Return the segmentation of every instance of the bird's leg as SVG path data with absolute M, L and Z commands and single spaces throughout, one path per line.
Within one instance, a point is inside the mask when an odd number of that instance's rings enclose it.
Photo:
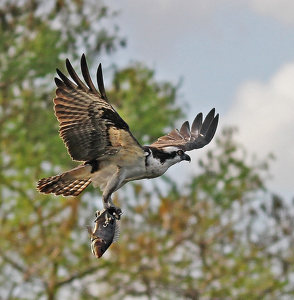
M 117 207 L 113 202 L 111 197 L 112 193 L 116 191 L 117 190 L 124 179 L 124 172 L 122 168 L 118 167 L 117 171 L 109 181 L 106 186 L 103 192 L 102 198 L 105 210 L 106 208 L 110 214 L 114 216 L 119 220 L 122 213 L 122 212 L 121 208 Z

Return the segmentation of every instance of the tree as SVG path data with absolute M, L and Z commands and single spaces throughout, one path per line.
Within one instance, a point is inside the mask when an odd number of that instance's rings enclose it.
M 74 243 L 71 236 L 71 228 L 76 227 L 78 198 L 60 202 L 52 197 L 44 198 L 35 192 L 34 182 L 44 173 L 44 169 L 49 170 L 71 164 L 66 155 L 62 143 L 57 136 L 57 124 L 52 112 L 53 73 L 56 66 L 60 64 L 67 50 L 76 58 L 78 50 L 78 42 L 84 42 L 90 52 L 112 51 L 121 40 L 115 33 L 108 34 L 104 28 L 93 26 L 92 21 L 97 25 L 103 20 L 110 17 L 107 8 L 101 2 L 98 6 L 96 1 L 55 1 L 6 1 L 1 4 L 0 15 L 1 24 L 0 31 L 0 63 L 1 67 L 0 82 L 0 130 L 1 138 L 0 159 L 1 253 L 0 268 L 1 298 L 13 299 L 22 298 L 39 299 L 46 293 L 48 299 L 53 299 L 57 289 L 64 282 L 56 282 L 58 264 L 66 261 L 60 254 L 65 248 L 60 246 L 60 241 L 68 241 L 70 245 Z M 75 273 L 78 278 L 84 272 L 90 272 L 88 268 Z M 54 237 L 58 230 L 60 234 Z M 95 10 L 90 9 L 95 5 Z
M 0 62 L 1 68 L 0 87 L 0 137 L 1 141 L 0 156 L 0 222 L 1 226 L 0 267 L 0 299 L 56 299 L 60 289 L 61 294 L 75 287 L 86 275 L 95 273 L 100 264 L 100 270 L 108 270 L 108 263 L 94 260 L 90 251 L 90 241 L 84 225 L 93 223 L 94 213 L 97 208 L 92 198 L 100 203 L 98 192 L 92 189 L 82 197 L 67 198 L 39 195 L 35 189 L 35 182 L 39 179 L 68 168 L 74 165 L 67 153 L 62 141 L 58 136 L 58 125 L 52 109 L 52 102 L 54 87 L 53 79 L 56 66 L 64 66 L 64 57 L 69 56 L 74 60 L 81 54 L 80 43 L 84 46 L 90 62 L 94 55 L 112 51 L 125 40 L 117 36 L 116 30 L 109 34 L 101 26 L 102 19 L 109 20 L 111 16 L 109 9 L 96 1 L 57 1 L 53 3 L 45 1 L 8 2 L 1 4 L 0 16 L 1 24 Z M 168 108 L 173 105 L 176 98 L 176 88 L 169 84 L 155 84 L 152 71 L 142 67 L 133 67 L 134 79 L 132 87 L 141 91 L 141 96 L 146 99 L 152 95 L 163 107 L 168 119 L 180 115 L 180 109 Z M 83 286 L 76 288 L 76 299 L 83 299 Z M 136 77 L 136 73 L 146 74 L 140 80 Z M 113 91 L 114 100 L 118 99 Z
M 233 137 L 234 129 L 225 129 L 222 134 L 218 132 L 216 146 L 208 151 L 205 159 L 199 160 L 200 174 L 188 180 L 185 187 L 180 187 L 173 180 L 168 180 L 168 188 L 163 191 L 155 184 L 154 190 L 148 191 L 140 184 L 135 185 L 132 197 L 128 194 L 120 201 L 127 206 L 122 221 L 123 225 L 122 236 L 119 242 L 110 249 L 109 262 L 117 267 L 117 271 L 106 273 L 97 269 L 96 277 L 92 278 L 93 282 L 104 283 L 107 287 L 95 294 L 101 298 L 122 299 L 133 297 L 137 299 L 188 299 L 291 299 L 294 293 L 291 277 L 293 270 L 293 252 L 290 248 L 293 244 L 293 206 L 266 191 L 265 182 L 268 175 L 268 158 L 264 161 L 250 160 L 242 146 L 235 143 Z
M 1 232 L 0 255 L 0 298 L 8 300 L 25 299 L 121 299 L 129 297 L 141 299 L 290 299 L 294 292 L 292 280 L 293 266 L 293 203 L 287 203 L 277 195 L 272 195 L 267 191 L 268 161 L 251 160 L 243 147 L 235 143 L 233 130 L 218 131 L 216 147 L 209 146 L 206 157 L 198 162 L 199 174 L 187 179 L 186 186 L 180 186 L 167 176 L 162 180 L 151 181 L 152 189 L 141 182 L 128 185 L 117 193 L 115 201 L 123 208 L 122 233 L 118 243 L 111 246 L 101 260 L 95 260 L 90 251 L 90 240 L 84 225 L 93 223 L 96 201 L 100 202 L 100 194 L 92 188 L 78 197 L 66 198 L 37 194 L 34 184 L 39 178 L 60 172 L 76 165 L 70 159 L 58 134 L 58 124 L 53 114 L 52 104 L 54 68 L 64 65 L 63 58 L 68 55 L 75 62 L 83 49 L 92 61 L 95 55 L 111 51 L 125 41 L 118 36 L 116 29 L 109 33 L 101 28 L 102 20 L 109 21 L 112 15 L 109 9 L 96 1 L 33 1 L 17 2 L 8 1 L 1 4 L 0 64 L 1 68 L 0 79 L 0 216 Z M 122 70 L 116 70 L 108 96 L 141 142 L 149 143 L 162 134 L 182 113 L 176 105 L 178 87 L 168 83 L 159 83 L 154 80 L 154 72 L 140 64 L 134 64 Z M 132 117 L 139 116 L 140 122 Z
M 180 108 L 176 106 L 177 92 L 180 87 L 180 82 L 175 86 L 168 82 L 156 82 L 154 79 L 155 71 L 149 69 L 141 63 L 133 63 L 131 66 L 121 70 L 115 70 L 113 81 L 113 89 L 108 92 L 111 99 L 113 99 L 119 113 L 127 119 L 132 132 L 138 139 L 141 144 L 150 144 L 163 134 L 163 129 L 173 128 L 174 122 L 184 115 Z

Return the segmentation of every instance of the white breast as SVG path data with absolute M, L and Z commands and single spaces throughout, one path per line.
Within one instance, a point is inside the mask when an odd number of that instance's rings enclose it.
M 176 157 L 173 159 L 168 159 L 163 163 L 160 162 L 160 160 L 156 159 L 151 155 L 147 158 L 146 174 L 146 178 L 154 178 L 160 176 L 166 172 L 169 167 L 180 161 L 181 160 L 177 157 Z

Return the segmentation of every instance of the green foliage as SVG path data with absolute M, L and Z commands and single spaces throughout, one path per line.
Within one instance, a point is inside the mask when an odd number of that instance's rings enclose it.
M 158 137 L 164 135 L 163 129 L 170 128 L 174 125 L 175 120 L 182 116 L 181 109 L 176 106 L 176 98 L 179 85 L 174 87 L 171 83 L 165 82 L 158 83 L 154 79 L 154 71 L 148 69 L 141 64 L 137 63 L 120 71 L 116 70 L 113 81 L 113 90 L 108 92 L 108 98 L 112 100 L 120 114 L 127 120 L 132 132 L 142 144 L 149 144 L 156 141 Z
M 288 278 L 293 270 L 289 263 L 294 258 L 291 250 L 287 253 L 283 251 L 286 241 L 292 245 L 294 238 L 290 228 L 293 224 L 291 206 L 285 204 L 283 200 L 265 191 L 263 178 L 267 176 L 267 161 L 248 161 L 247 155 L 233 140 L 233 129 L 223 130 L 222 136 L 218 133 L 217 145 L 207 153 L 206 157 L 199 162 L 201 173 L 187 181 L 186 188 L 180 187 L 171 181 L 162 193 L 156 188 L 149 192 L 140 185 L 135 185 L 132 199 L 136 199 L 135 203 L 129 201 L 129 195 L 123 200 L 128 207 L 122 221 L 124 227 L 122 236 L 119 242 L 111 248 L 111 262 L 119 266 L 120 272 L 110 274 L 105 280 L 109 285 L 108 292 L 112 299 L 122 299 L 132 296 L 138 298 L 145 296 L 156 299 L 289 299 L 294 294 Z M 234 178 L 235 187 L 223 183 Z M 220 167 L 226 161 L 226 172 Z M 161 202 L 153 202 L 156 194 Z M 243 171 L 247 173 L 246 179 L 242 177 Z M 287 271 L 283 267 L 286 261 Z
M 80 56 L 79 45 L 83 44 L 90 62 L 92 56 L 100 53 L 104 49 L 108 52 L 113 50 L 124 41 L 114 33 L 110 34 L 97 24 L 104 18 L 111 19 L 111 14 L 106 7 L 96 1 L 62 1 L 52 2 L 50 8 L 44 9 L 49 1 L 41 1 L 13 2 L 1 3 L 0 12 L 1 27 L 0 60 L 1 69 L 0 80 L 0 137 L 1 141 L 0 156 L 0 218 L 1 230 L 0 261 L 0 297 L 8 299 L 57 299 L 59 290 L 64 291 L 74 288 L 73 281 L 81 282 L 88 274 L 96 273 L 99 264 L 102 271 L 109 268 L 108 261 L 96 261 L 91 254 L 89 240 L 85 226 L 93 222 L 94 213 L 97 208 L 94 203 L 101 203 L 96 191 L 89 189 L 83 198 L 79 197 L 67 199 L 50 195 L 40 195 L 35 189 L 35 182 L 39 179 L 65 170 L 75 165 L 71 160 L 58 134 L 58 123 L 54 115 L 52 99 L 54 94 L 54 84 L 55 68 L 64 64 L 64 59 L 68 50 L 74 58 Z M 166 89 L 154 82 L 151 71 L 141 68 L 133 72 L 150 74 L 148 78 L 143 79 L 133 84 L 132 88 L 136 86 L 142 90 L 143 103 L 149 100 L 148 95 L 152 89 L 152 100 L 161 104 L 164 110 L 175 101 L 176 88 L 166 82 Z M 77 292 L 77 299 L 89 298 L 81 286 Z M 173 110 L 166 111 L 166 119 L 172 120 L 181 114 L 175 114 Z M 161 133 L 163 124 L 156 129 Z
M 208 171 L 194 179 L 193 186 L 201 189 L 206 194 L 211 195 L 218 204 L 222 206 L 230 206 L 234 201 L 238 200 L 244 202 L 248 201 L 245 191 L 253 193 L 265 189 L 264 185 L 267 173 L 265 173 L 263 178 L 260 171 L 268 171 L 268 162 L 271 157 L 270 155 L 265 161 L 255 162 L 253 157 L 252 163 L 257 163 L 255 168 L 250 167 L 245 164 L 249 158 L 243 146 L 235 143 L 232 138 L 235 129 L 231 128 L 227 128 L 223 132 L 224 139 L 221 140 L 216 138 L 219 149 L 223 149 L 223 152 L 213 153 L 210 150 L 207 154 L 206 160 L 200 160 L 199 164 L 201 168 Z M 228 194 L 223 194 L 225 190 Z
M 47 299 L 54 299 L 59 287 L 87 274 L 95 270 L 89 251 L 88 238 L 85 232 L 85 224 L 90 222 L 86 216 L 81 218 L 84 224 L 78 224 L 81 211 L 87 207 L 88 203 L 81 203 L 81 198 L 67 199 L 37 194 L 34 183 L 40 178 L 69 167 L 73 165 L 58 134 L 58 125 L 54 115 L 52 102 L 54 86 L 53 78 L 56 66 L 63 64 L 67 51 L 74 57 L 80 56 L 80 43 L 85 43 L 89 54 L 99 54 L 102 50 L 113 51 L 123 40 L 116 35 L 116 30 L 109 34 L 101 26 L 97 26 L 101 20 L 111 18 L 112 13 L 101 3 L 94 1 L 6 1 L 1 3 L 0 10 L 0 142 L 0 222 L 1 230 L 0 259 L 0 299 L 40 299 L 46 295 Z M 79 257 L 84 260 L 81 269 Z

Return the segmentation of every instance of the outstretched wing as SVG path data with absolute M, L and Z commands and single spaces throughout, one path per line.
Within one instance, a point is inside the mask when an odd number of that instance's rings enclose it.
M 202 113 L 199 113 L 193 121 L 191 131 L 188 121 L 184 122 L 180 130 L 175 129 L 168 134 L 159 138 L 156 142 L 151 145 L 153 147 L 161 148 L 169 146 L 174 146 L 179 148 L 185 151 L 189 151 L 195 149 L 201 148 L 208 144 L 212 139 L 216 131 L 219 117 L 218 113 L 215 117 L 215 109 L 212 109 L 206 117 L 203 123 L 202 120 L 203 118 Z
M 55 115 L 60 123 L 60 134 L 65 144 L 72 159 L 78 161 L 88 161 L 99 158 L 105 155 L 117 154 L 121 149 L 128 150 L 142 157 L 145 152 L 129 130 L 128 124 L 124 121 L 110 104 L 107 98 L 104 87 L 101 64 L 99 66 L 97 72 L 97 80 L 99 91 L 96 89 L 90 77 L 84 53 L 81 58 L 81 68 L 84 80 L 87 85 L 85 85 L 77 75 L 68 59 L 66 61 L 66 66 L 69 74 L 74 82 L 68 79 L 58 68 L 57 72 L 60 78 L 55 78 L 55 82 L 57 86 L 56 95 L 54 102 Z

